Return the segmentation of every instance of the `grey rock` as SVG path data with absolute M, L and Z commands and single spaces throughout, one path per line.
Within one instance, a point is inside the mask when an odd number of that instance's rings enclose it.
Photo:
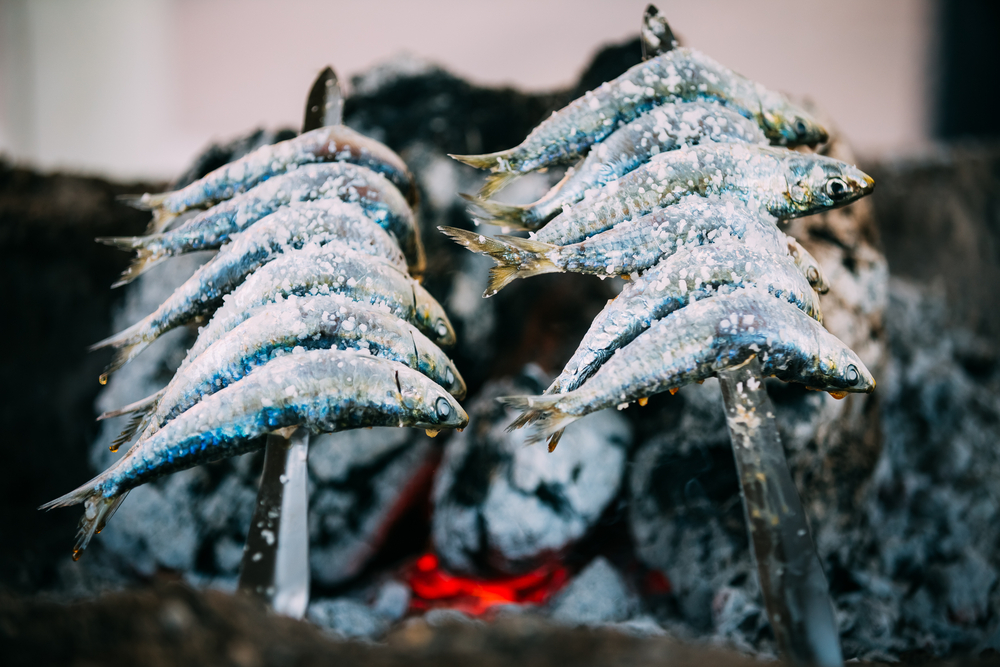
M 540 391 L 540 387 L 525 380 L 520 382 L 502 381 L 487 384 L 470 407 L 470 427 L 449 440 L 434 486 L 435 511 L 431 530 L 435 548 L 446 566 L 456 571 L 475 572 L 490 569 L 504 573 L 517 573 L 534 565 L 548 555 L 561 553 L 589 532 L 621 487 L 631 433 L 627 422 L 613 410 L 593 414 L 570 426 L 556 452 L 549 453 L 544 446 L 525 447 L 523 430 L 507 433 L 505 429 L 517 414 L 494 401 L 497 396 Z
M 374 611 L 390 621 L 396 621 L 402 618 L 408 610 L 411 597 L 411 592 L 409 586 L 397 581 L 387 581 L 379 587 L 373 607 Z
M 328 634 L 338 639 L 373 640 L 384 634 L 388 629 L 388 623 L 385 618 L 362 603 L 346 598 L 316 601 L 310 604 L 307 613 L 307 619 L 325 629 Z
M 570 625 L 597 625 L 622 622 L 629 618 L 635 602 L 622 577 L 612 565 L 603 557 L 597 557 L 556 597 L 552 604 L 551 618 L 557 622 Z

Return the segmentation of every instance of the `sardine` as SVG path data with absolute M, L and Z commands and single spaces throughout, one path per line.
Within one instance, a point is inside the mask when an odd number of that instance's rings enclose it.
M 773 143 L 785 145 L 812 144 L 827 141 L 827 132 L 808 112 L 789 101 L 784 95 L 772 91 L 730 70 L 703 54 L 688 48 L 676 48 L 634 66 L 620 76 L 575 100 L 536 127 L 519 146 L 505 151 L 482 155 L 452 155 L 458 161 L 492 172 L 480 194 L 488 198 L 517 176 L 552 165 L 571 162 L 580 157 L 591 146 L 602 141 L 622 125 L 631 122 L 643 112 L 669 102 L 696 101 L 716 101 L 755 121 Z
M 354 350 L 401 363 L 422 373 L 446 389 L 459 400 L 465 397 L 466 386 L 457 369 L 445 354 L 416 328 L 392 315 L 377 311 L 341 296 L 319 296 L 272 304 L 261 308 L 251 317 L 224 335 L 173 377 L 167 387 L 150 397 L 125 408 L 100 415 L 101 419 L 134 412 L 136 416 L 111 446 L 113 452 L 140 430 L 145 439 L 168 422 L 207 396 L 237 381 L 256 368 L 279 356 L 309 349 L 329 349 Z
M 342 294 L 354 300 L 370 304 L 411 322 L 431 337 L 437 344 L 450 345 L 455 342 L 454 331 L 442 307 L 417 281 L 390 264 L 352 250 L 340 243 L 332 242 L 321 246 L 309 246 L 283 254 L 253 273 L 233 291 L 223 297 L 223 304 L 203 329 L 188 355 L 188 359 L 193 359 L 221 336 L 247 318 L 253 308 L 292 296 L 310 296 L 330 294 Z M 158 310 L 127 329 L 94 345 L 91 349 L 110 346 L 118 350 L 102 379 L 135 357 L 158 337 L 179 323 L 173 312 L 162 313 Z
M 625 222 L 577 243 L 561 246 L 505 235 L 492 238 L 466 230 L 442 226 L 440 230 L 474 252 L 490 255 L 498 265 L 490 270 L 485 297 L 490 297 L 514 279 L 555 272 L 569 272 L 593 274 L 605 277 L 614 275 L 633 277 L 683 247 L 741 239 L 748 245 L 766 252 L 788 255 L 788 237 L 777 229 L 774 218 L 730 195 L 711 197 L 688 196 L 676 204 Z M 817 283 L 822 280 L 817 268 L 807 268 Z
M 538 442 L 551 437 L 550 447 L 558 441 L 558 434 L 569 424 L 585 414 L 613 406 L 623 408 L 633 401 L 711 377 L 721 370 L 738 366 L 755 354 L 759 357 L 765 374 L 842 396 L 849 392 L 872 392 L 875 387 L 874 378 L 857 355 L 814 320 L 797 308 L 759 290 L 741 290 L 729 295 L 711 297 L 688 305 L 659 320 L 608 359 L 593 376 L 573 391 L 553 395 L 508 397 L 499 400 L 524 411 L 511 428 L 534 424 L 528 442 Z
M 191 361 L 222 335 L 249 317 L 254 308 L 282 299 L 331 294 L 341 294 L 394 315 L 415 325 L 438 345 L 451 346 L 456 342 L 454 330 L 443 308 L 416 280 L 384 263 L 372 262 L 367 258 L 349 251 L 339 252 L 329 245 L 318 248 L 306 248 L 286 254 L 257 271 L 227 297 L 224 304 L 201 330 L 186 359 Z
M 601 187 L 632 171 L 656 155 L 682 147 L 708 142 L 731 143 L 767 144 L 767 139 L 756 124 L 733 110 L 716 104 L 697 102 L 666 104 L 642 114 L 633 121 L 618 129 L 602 142 L 594 146 L 578 166 L 570 168 L 565 177 L 541 199 L 531 204 L 516 206 L 462 196 L 498 219 L 516 224 L 520 228 L 536 230 L 568 206 L 582 200 L 588 191 Z
M 137 257 L 115 285 L 127 283 L 167 257 L 197 250 L 217 248 L 239 232 L 289 203 L 322 199 L 338 199 L 361 206 L 371 218 L 397 238 L 413 273 L 421 273 L 425 262 L 424 251 L 413 212 L 399 191 L 384 177 L 366 168 L 348 163 L 324 163 L 303 166 L 291 172 L 270 179 L 245 192 L 202 212 L 176 229 L 164 233 L 137 237 L 102 237 L 98 241 L 127 250 L 136 250 Z
M 311 163 L 340 162 L 356 164 L 383 175 L 405 195 L 410 203 L 415 203 L 416 190 L 412 174 L 399 156 L 386 146 L 343 125 L 333 125 L 306 132 L 292 139 L 262 147 L 234 161 L 216 169 L 200 179 L 178 190 L 159 194 L 144 194 L 134 202 L 141 207 L 152 209 L 154 213 L 154 224 L 151 231 L 160 231 L 176 216 L 190 209 L 205 208 L 231 198 L 271 178 Z
M 724 241 L 717 244 L 685 248 L 665 259 L 634 281 L 626 285 L 620 294 L 605 307 L 592 323 L 573 356 L 545 393 L 549 394 L 564 393 L 576 389 L 618 350 L 633 340 L 657 321 L 695 301 L 715 296 L 728 294 L 745 287 L 754 287 L 801 310 L 813 319 L 822 322 L 819 298 L 786 251 L 751 245 L 737 241 Z
M 798 217 L 845 205 L 871 192 L 875 182 L 857 168 L 835 159 L 815 154 L 806 154 L 779 148 L 730 143 L 726 144 L 703 144 L 658 155 L 645 164 L 598 190 L 596 194 L 566 209 L 538 231 L 533 238 L 538 241 L 560 245 L 575 243 L 622 222 L 675 203 L 685 196 L 730 193 L 761 208 L 779 219 Z M 488 219 L 493 224 L 512 226 L 509 220 Z
M 428 378 L 402 364 L 352 352 L 336 350 L 313 350 L 276 359 L 235 383 L 210 396 L 169 422 L 166 426 L 116 462 L 109 469 L 77 489 L 41 507 L 46 509 L 83 503 L 85 508 L 73 557 L 78 558 L 96 531 L 100 530 L 130 489 L 174 472 L 262 448 L 265 440 L 260 436 L 272 431 L 301 426 L 313 432 L 330 432 L 369 426 L 403 426 L 436 429 L 465 427 L 469 416 L 448 392 Z

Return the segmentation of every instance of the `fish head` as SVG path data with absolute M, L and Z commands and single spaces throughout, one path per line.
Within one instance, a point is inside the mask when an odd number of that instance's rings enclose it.
M 846 205 L 872 192 L 874 188 L 874 180 L 856 167 L 826 156 L 793 152 L 785 159 L 788 202 L 794 212 L 793 217 L 806 215 Z
M 762 129 L 770 141 L 775 144 L 792 146 L 801 145 L 815 146 L 828 140 L 829 134 L 822 124 L 806 111 L 793 103 L 780 93 L 765 90 L 760 92 Z
M 419 285 L 415 283 L 414 288 L 416 323 L 437 345 L 446 346 L 451 346 L 456 343 L 457 337 L 448 317 L 443 308 L 434 297 Z
M 826 294 L 829 290 L 829 284 L 827 283 L 819 263 L 812 255 L 791 236 L 787 236 L 788 249 L 789 253 L 797 267 L 813 289 L 820 294 Z
M 406 374 L 399 372 L 396 376 L 403 404 L 409 414 L 414 420 L 412 426 L 433 431 L 448 429 L 464 428 L 468 423 L 469 417 L 456 398 L 443 388 L 415 372 Z
M 807 384 L 811 387 L 826 391 L 841 398 L 845 393 L 872 393 L 876 385 L 874 377 L 856 353 L 831 334 L 824 332 L 820 344 L 820 352 L 815 370 L 816 376 Z

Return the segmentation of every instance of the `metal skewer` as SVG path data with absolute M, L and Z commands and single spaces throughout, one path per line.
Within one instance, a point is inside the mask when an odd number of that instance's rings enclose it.
M 843 664 L 837 624 L 827 582 L 810 533 L 807 519 L 789 470 L 775 421 L 773 406 L 764 388 L 760 363 L 755 357 L 740 368 L 718 372 L 738 472 L 751 546 L 767 613 L 780 651 L 785 659 L 799 665 L 839 666 Z
M 240 591 L 262 599 L 280 614 L 302 619 L 308 606 L 310 577 L 309 565 L 307 469 L 309 433 L 300 427 L 288 437 L 274 432 L 267 436 L 264 467 L 253 518 L 244 549 L 238 587 Z M 341 123 L 344 102 L 336 75 L 330 66 L 319 74 L 308 95 L 302 132 L 307 132 L 317 128 Z

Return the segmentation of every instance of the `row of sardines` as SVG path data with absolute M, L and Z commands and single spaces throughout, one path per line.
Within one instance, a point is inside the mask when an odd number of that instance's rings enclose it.
M 315 433 L 374 426 L 412 426 L 433 431 L 466 426 L 469 417 L 457 401 L 467 391 L 462 377 L 442 349 L 455 343 L 454 331 L 441 305 L 414 279 L 424 270 L 424 251 L 412 205 L 416 198 L 414 179 L 400 157 L 385 146 L 337 122 L 257 150 L 174 192 L 142 197 L 138 203 L 153 210 L 155 216 L 146 237 L 98 239 L 138 254 L 117 285 L 127 283 L 166 258 L 201 249 L 220 249 L 149 316 L 93 347 L 114 347 L 116 355 L 101 380 L 130 361 L 163 333 L 201 318 L 208 320 L 172 380 L 162 391 L 101 417 L 132 414 L 130 424 L 111 446 L 112 451 L 135 439 L 129 450 L 106 471 L 74 491 L 43 507 L 85 504 L 74 555 L 77 559 L 131 489 L 166 474 L 263 447 L 263 434 L 302 426 Z
M 491 296 L 514 279 L 552 272 L 573 272 L 625 277 L 630 281 L 596 318 L 569 362 L 543 395 L 501 398 L 522 412 L 511 428 L 530 426 L 529 442 L 547 441 L 553 450 L 568 423 L 606 407 L 623 407 L 740 365 L 757 355 L 766 374 L 828 392 L 840 399 L 849 392 L 872 392 L 875 380 L 856 354 L 823 328 L 818 294 L 828 290 L 819 265 L 801 245 L 778 229 L 777 222 L 842 206 L 871 192 L 875 182 L 855 167 L 819 154 L 789 150 L 784 146 L 813 145 L 827 140 L 827 131 L 804 109 L 694 50 L 677 46 L 665 22 L 651 9 L 642 32 L 645 61 L 554 113 L 514 149 L 486 155 L 451 157 L 491 172 L 478 197 L 470 197 L 480 221 L 531 232 L 527 238 L 503 234 L 494 238 L 458 228 L 441 228 L 459 243 L 496 261 L 485 296 Z M 503 205 L 489 198 L 519 175 L 566 163 L 576 163 L 542 199 L 524 206 Z

